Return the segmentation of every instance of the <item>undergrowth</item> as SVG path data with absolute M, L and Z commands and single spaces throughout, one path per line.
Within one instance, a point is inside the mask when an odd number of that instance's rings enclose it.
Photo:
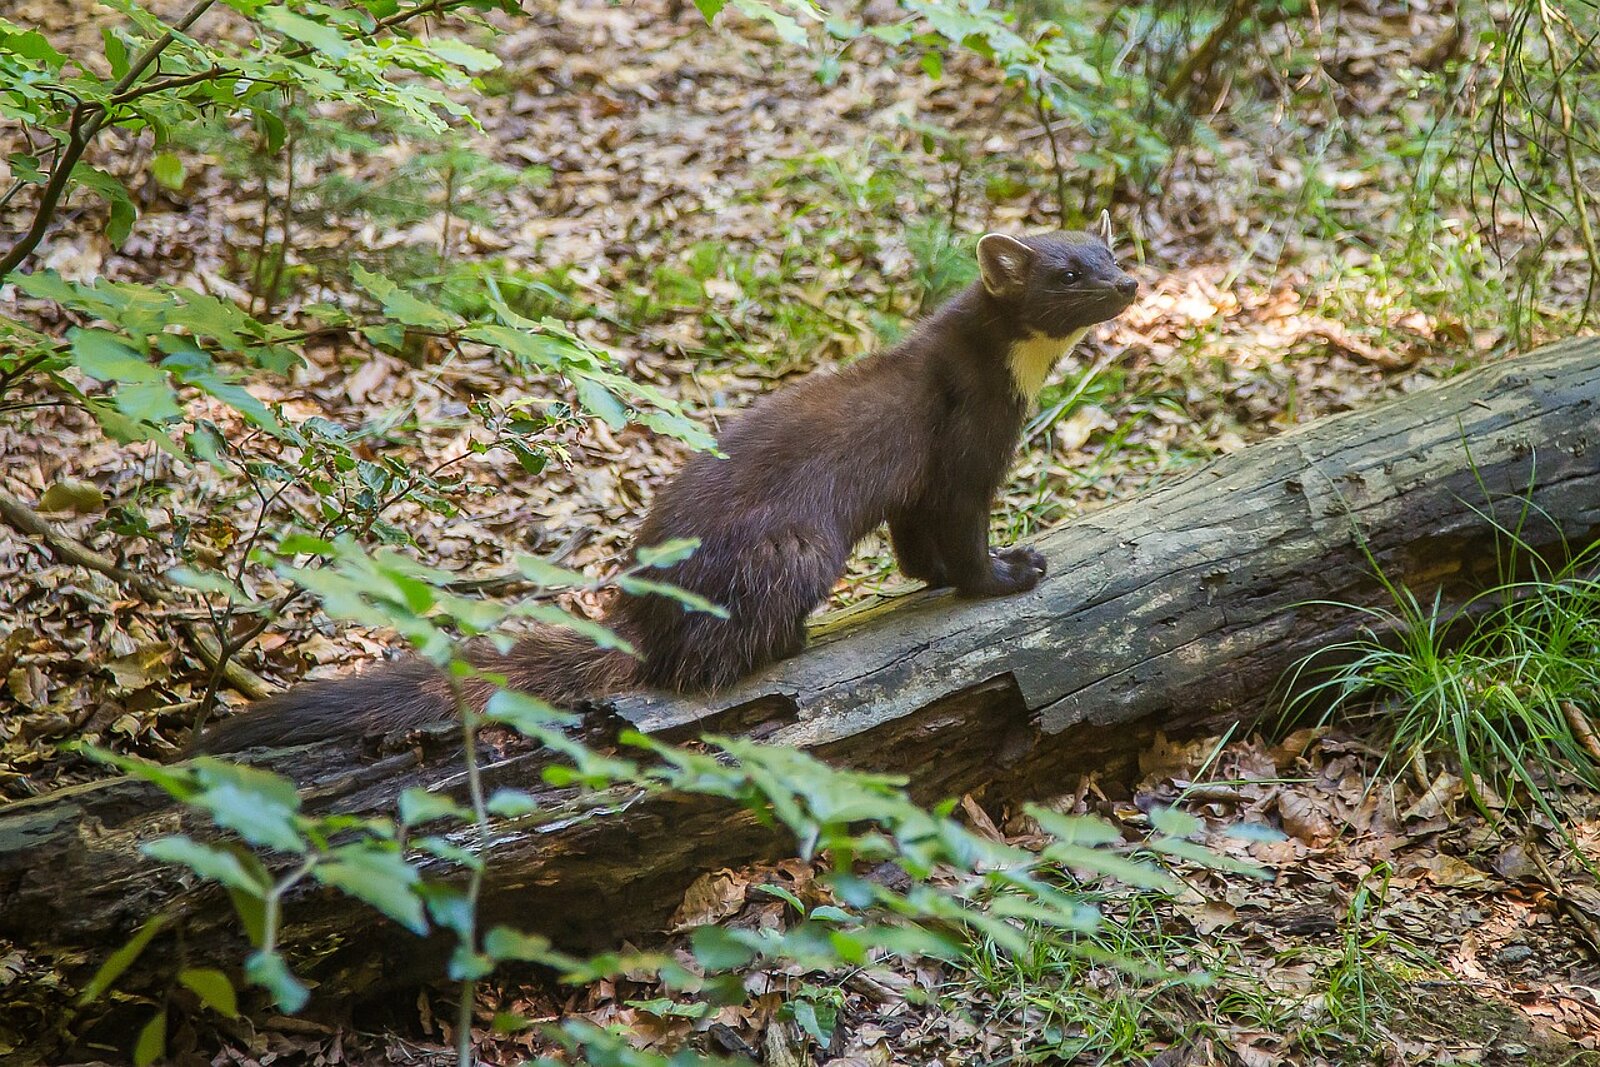
M 1537 549 L 1523 536 L 1528 509 L 1509 525 L 1484 515 L 1495 527 L 1500 580 L 1458 606 L 1447 605 L 1441 591 L 1428 601 L 1375 568 L 1390 601 L 1382 606 L 1337 605 L 1367 618 L 1358 637 L 1321 648 L 1292 669 L 1286 714 L 1298 718 L 1315 709 L 1318 721 L 1346 720 L 1368 731 L 1385 755 L 1380 773 L 1410 769 L 1426 780 L 1426 759 L 1441 756 L 1457 765 L 1469 797 L 1489 817 L 1505 805 L 1530 801 L 1553 816 L 1551 800 L 1559 784 L 1573 777 L 1590 789 L 1600 788 L 1600 747 L 1591 718 L 1600 708 L 1600 541 L 1575 551 L 1563 542 L 1553 553 Z
M 986 938 L 975 939 L 953 970 L 949 991 L 958 1001 L 987 1010 L 975 1023 L 999 1026 L 1010 1035 L 1017 1063 L 1139 1063 L 1175 1048 L 1195 1050 L 1241 1029 L 1292 1034 L 1295 1049 L 1334 1063 L 1370 1063 L 1372 1051 L 1389 1042 L 1401 1012 L 1413 1002 L 1413 983 L 1446 977 L 1442 967 L 1378 920 L 1387 902 L 1389 869 L 1380 864 L 1352 893 L 1327 945 L 1292 949 L 1277 961 L 1283 965 L 1305 964 L 1308 982 L 1294 988 L 1253 967 L 1228 934 L 1202 934 L 1176 912 L 1174 899 L 1156 895 L 1104 894 L 1094 898 L 1104 913 L 1100 924 L 1087 932 L 1029 926 L 1027 952 L 1013 954 Z

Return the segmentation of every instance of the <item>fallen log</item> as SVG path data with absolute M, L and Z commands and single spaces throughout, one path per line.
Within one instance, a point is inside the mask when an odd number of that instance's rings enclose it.
M 1585 542 L 1600 533 L 1600 339 L 1566 342 L 1361 411 L 1330 417 L 1222 459 L 1038 538 L 1051 574 L 1027 596 L 973 602 L 930 591 L 858 608 L 823 624 L 808 651 L 711 700 L 635 696 L 591 712 L 585 730 L 599 744 L 625 724 L 671 741 L 722 732 L 800 746 L 840 764 L 905 773 L 925 800 L 974 791 L 997 799 L 1062 791 L 1084 770 L 1117 768 L 1157 732 L 1184 733 L 1249 719 L 1270 708 L 1284 670 L 1319 645 L 1351 637 L 1365 618 L 1337 602 L 1372 605 L 1385 599 L 1373 567 L 1430 597 L 1438 587 L 1448 608 L 1496 579 L 1496 534 L 1485 512 L 1510 516 L 1528 499 L 1545 515 L 1522 530 L 1534 549 Z M 138 845 L 197 822 L 141 782 L 111 779 L 0 808 L 0 935 L 64 966 L 92 962 L 163 905 L 181 917 L 185 950 L 205 960 L 240 959 L 241 944 L 224 894 L 141 856 Z M 499 833 L 483 898 L 486 912 L 570 942 L 607 942 L 660 927 L 697 873 L 770 854 L 784 845 L 750 819 L 704 799 L 669 796 L 576 811 L 572 817 Z M 301 782 L 310 809 L 389 815 L 404 788 L 466 791 L 458 732 L 445 726 L 417 737 L 309 746 L 272 753 L 271 765 Z M 363 906 L 312 888 L 289 901 L 283 942 L 301 973 L 350 995 L 438 973 L 415 939 Z M 544 752 L 485 748 L 486 780 L 531 790 L 555 806 L 575 799 L 540 783 Z

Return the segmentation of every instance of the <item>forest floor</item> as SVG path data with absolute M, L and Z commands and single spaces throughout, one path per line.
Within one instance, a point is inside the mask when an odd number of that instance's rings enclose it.
M 974 234 L 1049 228 L 1058 216 L 1047 137 L 980 63 L 950 63 L 938 81 L 862 42 L 838 58 L 836 81 L 819 83 L 815 60 L 750 33 L 708 29 L 693 7 L 562 0 L 492 42 L 505 67 L 489 76 L 469 156 L 444 161 L 382 131 L 308 121 L 293 180 L 263 170 L 246 137 L 179 144 L 187 175 L 177 191 L 146 178 L 150 146 L 125 144 L 99 162 L 129 179 L 142 213 L 129 241 L 111 249 L 94 203 L 75 204 L 40 255 L 68 278 L 179 279 L 290 318 L 309 300 L 345 298 L 349 263 L 420 264 L 441 275 L 482 262 L 519 274 L 527 311 L 555 314 L 712 426 L 785 379 L 877 349 L 969 273 Z M 1599 893 L 1570 850 L 1481 817 L 1447 769 L 1385 777 L 1359 732 L 1308 730 L 1185 740 L 1144 754 L 1140 780 L 1074 782 L 1056 806 L 1136 823 L 1150 801 L 1177 802 L 1218 829 L 1205 843 L 1271 863 L 1274 883 L 1211 876 L 1157 907 L 1107 905 L 1114 924 L 1166 979 L 1135 978 L 1070 959 L 868 970 L 846 976 L 751 972 L 748 1003 L 709 1018 L 684 1017 L 658 989 L 622 981 L 573 990 L 507 979 L 484 996 L 480 1054 L 510 1063 L 542 1047 L 537 1036 L 496 1037 L 487 1023 L 501 1009 L 545 1020 L 579 1013 L 665 1051 L 687 1042 L 782 1063 L 1078 1062 L 1237 1063 L 1600 1063 Z M 1119 251 L 1144 285 L 1139 303 L 1068 359 L 1043 397 L 996 522 L 998 537 L 1025 536 L 1287 427 L 1430 382 L 1518 347 L 1496 302 L 1504 287 L 1470 212 L 1417 209 L 1403 150 L 1429 133 L 1405 75 L 1449 25 L 1424 3 L 1348 8 L 1336 30 L 1293 47 L 1315 59 L 1316 83 L 1277 84 L 1270 59 L 1289 38 L 1263 35 L 1212 120 L 1217 141 L 1180 150 L 1146 189 L 1117 188 Z M 475 490 L 456 516 L 401 504 L 384 518 L 414 538 L 420 559 L 467 575 L 500 574 L 515 552 L 560 553 L 567 564 L 603 576 L 682 449 L 635 426 L 616 434 L 597 420 L 567 426 L 554 445 L 567 459 L 531 475 L 505 452 L 471 455 L 466 403 L 512 403 L 540 387 L 468 352 L 419 351 L 413 362 L 334 338 L 286 377 L 251 382 L 256 395 L 361 433 L 366 446 L 429 470 L 455 464 Z M 66 746 L 80 739 L 161 759 L 179 752 L 207 674 L 163 612 L 0 527 L 0 799 L 32 796 L 105 773 Z M 157 452 L 114 444 L 72 408 L 40 407 L 0 421 L 0 486 L 29 501 L 64 479 L 95 484 L 105 501 L 52 522 L 135 569 L 164 571 L 179 539 L 225 561 L 249 535 L 261 512 Z M 192 1062 L 445 1062 L 451 1013 L 426 995 L 377 1019 L 333 1025 L 269 1018 L 229 1033 L 186 1032 Z M 344 671 L 385 651 L 392 634 L 337 624 L 297 602 L 240 659 L 274 683 Z M 682 921 L 781 924 L 785 905 L 754 887 L 778 883 L 807 900 L 810 870 L 797 863 L 709 875 L 688 896 Z M 860 548 L 837 600 L 909 587 L 875 539 Z M 1596 856 L 1600 805 L 1576 787 L 1557 797 L 1577 852 Z M 53 0 L 18 0 L 7 17 L 51 29 L 52 39 L 97 38 L 94 17 L 66 26 Z M 253 284 L 261 251 L 288 220 L 290 253 L 271 292 Z M 1242 816 L 1283 827 L 1286 841 L 1240 844 L 1219 829 Z M 1027 822 L 965 805 L 979 831 L 1027 844 Z M 0 983 L 39 965 L 22 946 L 0 946 Z M 795 1021 L 797 1000 L 829 1020 L 826 1048 Z M 1057 130 L 1069 162 L 1096 147 L 1082 128 Z M 40 314 L 0 288 L 0 311 Z

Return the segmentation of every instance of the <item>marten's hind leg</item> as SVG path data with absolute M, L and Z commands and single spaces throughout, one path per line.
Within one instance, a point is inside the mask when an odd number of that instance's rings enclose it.
M 833 586 L 846 567 L 847 549 L 809 531 L 792 531 L 786 534 L 765 538 L 752 559 L 752 582 L 742 620 L 751 639 L 749 663 L 743 674 L 774 661 L 789 658 L 802 650 L 806 642 L 806 620 L 813 610 L 825 602 Z
M 725 609 L 726 617 L 691 611 L 668 598 L 654 595 L 625 599 L 618 612 L 629 619 L 623 632 L 646 652 L 639 676 L 642 683 L 685 691 L 720 690 L 765 665 L 798 653 L 805 645 L 805 619 L 825 599 L 845 566 L 848 550 L 808 531 L 774 531 L 742 544 L 704 544 L 695 554 L 662 577 L 666 581 L 697 593 Z

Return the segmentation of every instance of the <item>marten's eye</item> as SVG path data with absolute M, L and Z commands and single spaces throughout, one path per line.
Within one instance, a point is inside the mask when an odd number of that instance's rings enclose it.
M 1069 284 L 1077 282 L 1080 278 L 1079 272 L 1075 270 L 1068 270 L 1062 273 L 1062 280 Z

